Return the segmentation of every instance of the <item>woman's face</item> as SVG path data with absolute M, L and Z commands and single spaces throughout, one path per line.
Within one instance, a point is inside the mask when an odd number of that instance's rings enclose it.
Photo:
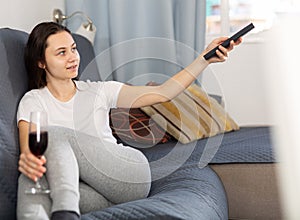
M 80 59 L 79 53 L 78 53 L 75 42 L 72 36 L 66 31 L 63 31 L 49 36 L 47 40 L 47 46 L 45 52 L 45 63 L 40 63 L 39 66 L 45 69 L 46 73 L 47 81 L 54 79 L 59 80 L 68 80 L 74 78 L 78 75 L 78 71 Z

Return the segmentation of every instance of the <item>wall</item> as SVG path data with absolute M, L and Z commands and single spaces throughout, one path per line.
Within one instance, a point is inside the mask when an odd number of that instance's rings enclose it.
M 266 77 L 266 71 L 264 67 L 266 58 L 264 56 L 264 49 L 267 35 L 270 30 L 264 32 L 248 35 L 243 37 L 244 42 L 233 50 L 229 55 L 229 59 L 224 63 L 213 64 L 206 70 L 202 76 L 202 85 L 211 93 L 221 95 L 224 99 L 226 109 L 233 118 L 237 121 L 239 125 L 267 125 L 274 124 L 269 112 L 271 107 L 267 96 L 266 85 L 270 79 Z M 272 51 L 270 51 L 270 55 L 272 55 Z
M 52 12 L 54 8 L 59 8 L 64 11 L 65 6 L 63 0 L 0 0 L 0 27 L 5 27 L 16 28 L 28 32 L 30 32 L 33 27 L 38 23 L 42 21 L 47 21 L 52 20 Z

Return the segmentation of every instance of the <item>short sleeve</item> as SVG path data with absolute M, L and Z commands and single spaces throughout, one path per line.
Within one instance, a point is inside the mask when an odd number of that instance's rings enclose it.
M 117 106 L 117 102 L 119 95 L 119 93 L 123 85 L 123 83 L 115 81 L 109 81 L 107 84 L 110 89 L 111 92 L 107 94 L 107 98 L 109 107 L 112 108 L 116 108 Z
M 29 122 L 30 118 L 30 112 L 35 111 L 43 111 L 42 105 L 39 102 L 37 96 L 34 92 L 27 92 L 22 98 L 20 101 L 18 108 L 17 115 L 17 124 L 22 120 Z
M 98 106 L 98 107 L 106 109 L 115 108 L 116 108 L 120 90 L 124 84 L 120 82 L 114 81 L 109 81 L 105 82 L 99 82 L 98 86 L 98 91 L 97 93 L 98 97 L 96 102 Z

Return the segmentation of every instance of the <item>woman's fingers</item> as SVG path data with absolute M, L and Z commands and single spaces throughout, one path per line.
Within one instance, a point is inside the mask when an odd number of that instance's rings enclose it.
M 19 166 L 19 171 L 32 180 L 36 182 L 38 178 L 42 177 L 42 175 L 38 174 L 34 174 L 24 168 L 25 167 Z
M 217 60 L 218 58 L 218 62 L 222 62 L 226 61 L 227 57 L 228 58 L 226 53 L 225 55 L 223 51 L 221 52 L 222 49 L 220 47 L 216 52 L 216 53 L 218 57 Z
M 35 179 L 42 177 L 45 172 L 46 172 L 46 168 L 42 165 L 44 165 L 46 161 L 45 157 L 40 159 L 36 157 L 32 154 L 31 153 L 27 153 L 27 154 L 24 153 L 20 155 L 19 166 L 19 171 L 26 175 L 27 176 L 31 179 L 35 181 L 37 180 Z
M 239 39 L 234 42 L 234 46 L 236 46 L 240 44 L 240 42 L 241 44 L 243 40 L 241 36 L 240 38 L 237 38 Z
M 216 43 L 214 44 L 219 45 L 228 39 L 228 37 L 220 37 L 216 38 L 214 41 L 213 39 L 213 43 Z
M 226 48 L 220 45 L 218 49 L 219 53 L 220 51 L 222 55 L 221 57 L 219 56 L 221 58 L 226 57 L 227 59 L 228 55 L 229 49 Z
M 217 52 L 216 52 L 218 56 L 221 60 L 219 61 L 225 61 L 228 57 L 230 51 L 234 49 L 234 47 L 238 45 L 242 42 L 242 38 L 240 38 L 236 41 L 232 41 L 234 40 L 230 41 L 230 42 L 229 46 L 226 48 L 221 45 L 218 48 Z
M 208 52 L 212 49 L 216 47 L 226 40 L 227 39 L 229 38 L 226 37 L 220 37 L 215 39 L 207 46 L 206 51 L 207 52 Z
M 44 166 L 45 162 L 46 164 L 46 160 L 45 156 L 41 156 L 40 159 L 40 160 Z
M 223 47 L 221 44 L 229 38 L 227 37 L 221 37 L 214 39 L 207 47 L 205 51 L 202 53 L 204 54 L 208 52 L 212 49 L 216 47 L 218 47 L 218 49 L 216 51 L 216 56 L 209 59 L 209 63 L 223 62 L 227 60 L 228 56 L 230 51 L 234 49 L 234 47 L 238 45 L 242 42 L 242 38 L 240 38 L 235 41 L 232 40 L 227 48 Z

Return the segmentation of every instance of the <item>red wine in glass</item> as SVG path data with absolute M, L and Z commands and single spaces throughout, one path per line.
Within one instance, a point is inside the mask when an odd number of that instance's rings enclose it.
M 47 114 L 44 112 L 31 112 L 30 116 L 29 133 L 29 138 L 28 145 L 29 143 L 29 148 L 32 154 L 39 158 L 44 154 L 47 148 L 48 142 L 47 121 Z M 45 189 L 40 183 L 38 178 L 35 184 L 35 187 L 25 191 L 25 192 L 31 194 L 50 193 L 50 189 Z
M 40 157 L 43 155 L 47 148 L 48 140 L 48 133 L 47 131 L 43 131 L 38 134 L 37 132 L 33 132 L 29 133 L 29 146 L 30 150 L 35 156 Z

